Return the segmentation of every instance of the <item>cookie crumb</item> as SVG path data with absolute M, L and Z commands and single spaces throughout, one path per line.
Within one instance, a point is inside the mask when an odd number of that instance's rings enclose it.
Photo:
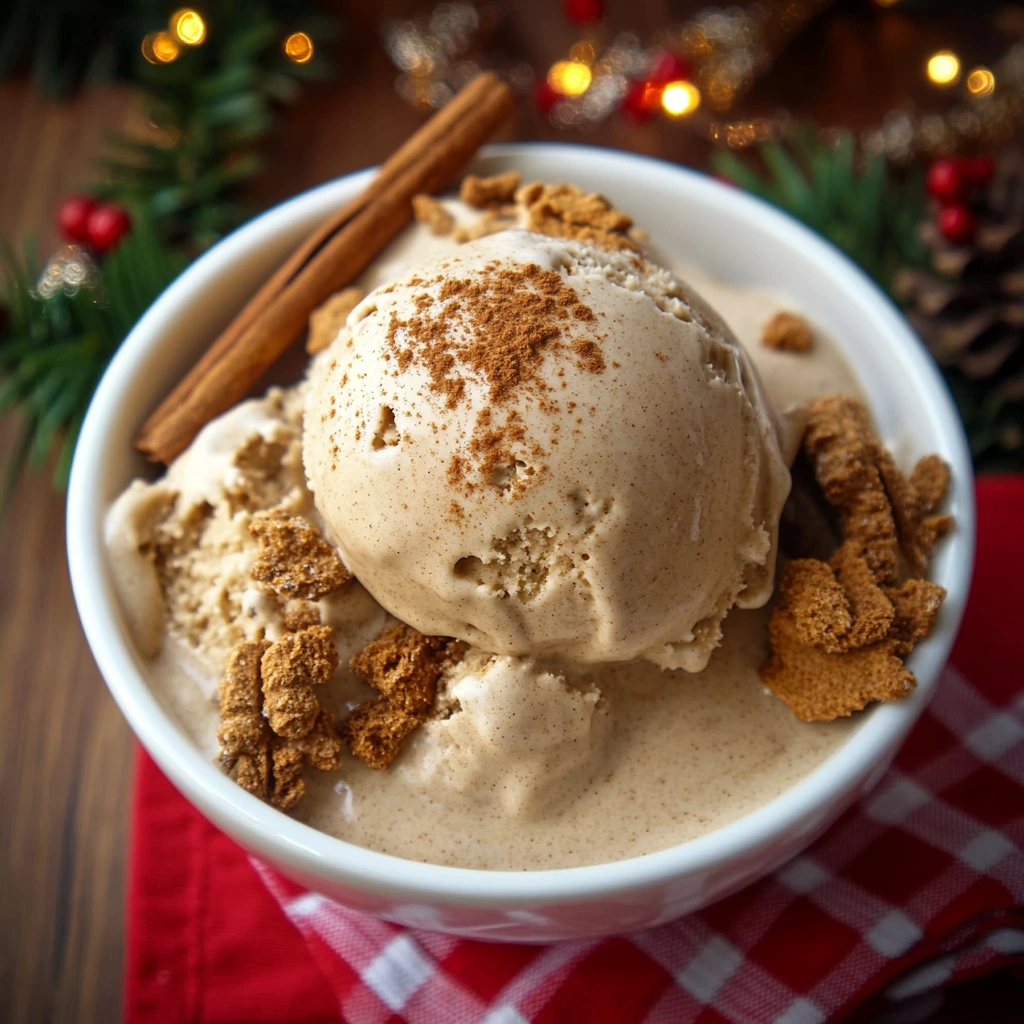
M 793 616 L 784 595 L 773 613 L 769 626 L 772 655 L 760 671 L 761 681 L 803 721 L 828 721 L 847 716 L 875 701 L 898 700 L 911 693 L 917 682 L 896 654 L 897 642 L 890 639 L 865 647 L 838 653 L 830 653 L 816 647 L 803 644 L 796 630 Z
M 839 511 L 843 540 L 827 561 L 801 558 L 785 566 L 769 628 L 772 654 L 759 672 L 763 683 L 804 721 L 825 721 L 852 714 L 874 701 L 901 699 L 912 691 L 917 681 L 902 662 L 915 646 L 929 634 L 945 594 L 943 587 L 918 577 L 925 571 L 932 544 L 952 525 L 951 517 L 931 515 L 948 487 L 949 469 L 937 455 L 921 458 L 908 478 L 904 476 L 871 428 L 867 410 L 853 399 L 830 395 L 811 404 L 803 446 L 825 498 Z
M 798 559 L 786 564 L 781 588 L 788 597 L 788 602 L 794 621 L 794 627 L 802 644 L 814 646 L 834 646 L 849 633 L 852 623 L 849 602 L 830 565 L 816 559 Z
M 289 739 L 299 739 L 307 735 L 313 728 L 321 708 L 313 687 L 328 681 L 338 664 L 338 656 L 332 640 L 332 631 L 327 626 L 313 626 L 299 632 L 287 634 L 266 649 L 261 658 L 260 667 L 264 700 L 263 712 L 276 735 Z
M 260 659 L 271 643 L 263 640 L 241 642 L 229 654 L 222 679 L 218 688 L 220 721 L 217 735 L 222 765 L 243 789 L 263 799 L 269 796 L 271 731 L 262 711 L 263 702 L 260 675 Z
M 774 350 L 801 353 L 809 352 L 813 345 L 813 332 L 807 320 L 793 312 L 779 311 L 763 327 L 761 340 L 763 345 Z
M 320 607 L 316 602 L 300 599 L 291 599 L 284 603 L 280 611 L 282 622 L 286 630 L 290 632 L 297 632 L 321 624 Z
M 260 553 L 249 572 L 252 578 L 282 599 L 298 598 L 313 601 L 332 593 L 351 581 L 352 575 L 335 550 L 309 521 L 301 517 L 275 512 L 265 512 L 253 516 L 248 525 L 249 534 L 260 542 Z
M 839 512 L 843 539 L 856 542 L 874 577 L 880 582 L 891 582 L 896 574 L 898 541 L 893 511 L 878 469 L 880 443 L 874 435 L 866 408 L 856 400 L 837 395 L 818 399 L 809 406 L 803 446 L 811 461 L 816 478 L 826 498 Z
M 422 193 L 413 196 L 412 203 L 414 215 L 417 221 L 426 225 L 433 235 L 444 236 L 450 234 L 454 225 L 454 218 L 443 202 L 432 196 Z
M 380 696 L 355 708 L 342 726 L 341 732 L 353 755 L 372 768 L 386 769 L 397 756 L 406 737 L 427 718 L 434 705 L 438 681 L 442 674 L 466 649 L 466 644 L 446 637 L 428 637 L 403 623 L 386 630 L 351 659 L 350 668 L 379 692 Z
M 337 337 L 352 310 L 361 302 L 365 295 L 362 289 L 355 287 L 349 287 L 335 294 L 328 299 L 311 314 L 306 345 L 307 354 L 313 355 L 327 348 Z
M 292 810 L 306 790 L 302 774 L 305 762 L 322 771 L 338 768 L 343 743 L 334 726 L 330 712 L 319 709 L 307 734 L 296 740 L 289 740 L 276 734 L 264 714 L 265 703 L 262 661 L 274 645 L 265 640 L 240 642 L 229 654 L 223 678 L 219 686 L 220 722 L 217 734 L 222 765 L 242 788 L 283 811 Z
M 640 246 L 630 235 L 633 225 L 632 219 L 624 212 L 613 207 L 607 198 L 596 193 L 585 193 L 577 187 L 569 184 L 544 185 L 535 183 L 518 190 L 517 198 L 526 208 L 526 229 L 554 237 L 572 238 L 608 249 L 629 249 L 640 252 Z
M 521 183 L 521 175 L 513 170 L 490 177 L 480 177 L 473 175 L 468 175 L 463 179 L 460 190 L 460 199 L 469 205 L 480 208 L 507 203 L 513 199 Z
M 930 581 L 921 579 L 908 579 L 900 587 L 888 590 L 887 595 L 894 608 L 894 620 L 891 632 L 898 642 L 897 651 L 901 657 L 905 657 L 915 645 L 926 638 L 930 632 L 946 594 L 945 588 Z

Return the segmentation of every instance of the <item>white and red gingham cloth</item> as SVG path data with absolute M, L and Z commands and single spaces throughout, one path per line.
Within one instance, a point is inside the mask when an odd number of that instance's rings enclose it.
M 190 808 L 145 759 L 138 778 L 129 918 L 128 1021 L 207 1022 L 351 1021 L 357 1024 L 554 1024 L 565 1021 L 813 1024 L 847 1017 L 869 1004 L 873 1017 L 953 983 L 1024 963 L 1024 605 L 1024 481 L 1024 477 L 983 480 L 978 486 L 980 554 L 963 632 L 935 699 L 878 787 L 803 854 L 766 879 L 698 913 L 650 931 L 607 939 L 542 946 L 500 946 L 388 925 L 304 891 L 245 855 Z

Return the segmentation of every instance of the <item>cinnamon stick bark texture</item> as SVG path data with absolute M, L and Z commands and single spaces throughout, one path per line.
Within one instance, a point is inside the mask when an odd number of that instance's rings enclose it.
M 513 110 L 509 88 L 490 72 L 473 80 L 384 163 L 362 194 L 309 236 L 250 301 L 144 424 L 135 444 L 151 461 L 167 463 L 183 450 L 205 424 L 240 400 L 304 329 L 312 310 L 361 272 L 412 217 L 412 198 L 416 193 L 437 191 L 456 175 Z

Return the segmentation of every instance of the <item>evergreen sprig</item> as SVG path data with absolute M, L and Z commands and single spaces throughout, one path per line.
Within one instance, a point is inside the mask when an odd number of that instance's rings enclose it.
M 132 212 L 133 230 L 101 264 L 101 286 L 43 298 L 34 289 L 39 263 L 30 248 L 19 261 L 6 246 L 0 254 L 7 322 L 0 329 L 0 413 L 17 409 L 23 421 L 0 493 L 1 509 L 23 466 L 40 467 L 56 447 L 55 486 L 64 486 L 77 433 L 93 391 L 107 363 L 138 318 L 189 260 L 247 217 L 238 190 L 263 167 L 258 147 L 273 129 L 277 108 L 298 98 L 302 81 L 325 77 L 331 65 L 325 57 L 339 26 L 310 0 L 208 0 L 200 6 L 207 30 L 202 46 L 182 47 L 175 61 L 152 65 L 144 59 L 140 44 L 146 34 L 166 28 L 174 5 L 158 0 L 115 0 L 103 4 L 78 0 L 14 0 L 0 28 L 0 75 L 11 73 L 30 61 L 40 90 L 63 96 L 88 79 L 122 77 L 138 85 L 143 110 L 153 129 L 151 137 L 114 135 L 90 193 L 120 202 Z M 291 31 L 305 31 L 314 41 L 314 57 L 305 64 L 286 59 L 281 44 Z
M 851 133 L 843 132 L 826 141 L 807 128 L 795 132 L 787 142 L 772 141 L 759 147 L 756 154 L 761 167 L 751 166 L 729 151 L 720 151 L 713 159 L 715 169 L 727 179 L 787 211 L 822 234 L 850 256 L 887 291 L 895 271 L 901 266 L 925 264 L 928 251 L 916 232 L 924 205 L 923 181 L 914 174 L 901 181 L 893 178 L 882 155 L 860 156 Z
M 143 312 L 184 267 L 185 257 L 163 246 L 148 219 L 137 215 L 132 232 L 104 262 L 102 278 L 96 287 L 81 287 L 69 294 L 59 290 L 47 298 L 36 292 L 37 261 L 30 245 L 21 261 L 6 247 L 1 251 L 7 298 L 6 323 L 0 341 L 0 414 L 16 407 L 22 416 L 20 429 L 0 493 L 0 510 L 5 504 L 22 467 L 41 468 L 54 448 L 59 449 L 52 477 L 58 489 L 65 486 L 79 427 L 94 390 L 111 356 Z
M 0 23 L 0 78 L 30 69 L 37 89 L 44 94 L 64 99 L 84 85 L 115 80 L 137 81 L 140 69 L 140 44 L 147 34 L 167 28 L 169 14 L 187 4 L 156 0 L 4 0 L 4 16 Z M 203 48 L 217 49 L 220 40 L 251 18 L 271 20 L 283 32 L 303 29 L 319 43 L 333 37 L 336 21 L 324 15 L 316 0 L 206 0 L 196 5 L 209 29 Z M 315 56 L 306 69 L 315 73 L 323 58 Z
M 335 20 L 308 10 L 309 4 L 251 4 L 221 0 L 204 9 L 208 36 L 201 47 L 185 47 L 171 64 L 151 65 L 136 51 L 133 78 L 140 85 L 143 111 L 154 130 L 154 137 L 144 139 L 122 134 L 112 135 L 110 151 L 100 162 L 102 177 L 91 189 L 100 196 L 145 209 L 166 241 L 202 250 L 245 219 L 248 213 L 236 198 L 240 186 L 258 174 L 264 165 L 257 147 L 273 129 L 278 108 L 299 98 L 302 82 L 326 77 L 331 64 L 321 55 L 338 30 Z M 283 54 L 282 41 L 298 23 L 317 41 L 312 61 L 301 64 L 290 62 Z

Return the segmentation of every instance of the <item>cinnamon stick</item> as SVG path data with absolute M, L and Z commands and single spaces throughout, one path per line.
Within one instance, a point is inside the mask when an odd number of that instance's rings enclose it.
M 412 197 L 419 192 L 435 192 L 455 176 L 512 110 L 511 91 L 491 73 L 478 76 L 385 162 L 364 192 L 308 237 L 251 300 L 143 425 L 135 444 L 151 461 L 169 462 L 189 444 L 201 427 L 242 398 L 303 330 L 312 311 L 365 268 L 380 251 L 412 217 Z

